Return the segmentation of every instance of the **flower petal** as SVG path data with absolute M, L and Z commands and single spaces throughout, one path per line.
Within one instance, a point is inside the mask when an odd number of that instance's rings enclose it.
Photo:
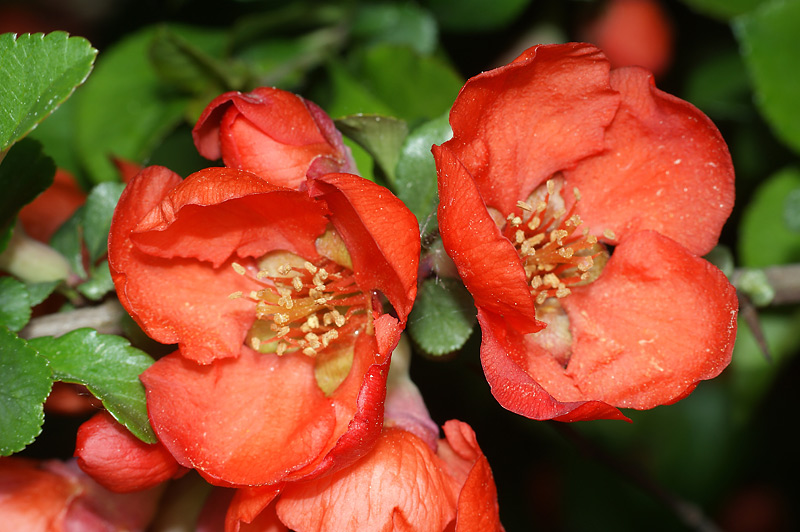
M 278 482 L 287 474 L 314 460 L 324 449 L 331 437 L 336 421 L 331 402 L 317 386 L 313 373 L 313 360 L 297 352 L 280 357 L 272 354 L 258 354 L 243 345 L 239 358 L 219 360 L 207 366 L 200 366 L 175 353 L 159 360 L 141 375 L 147 394 L 148 413 L 157 436 L 182 465 L 194 468 L 210 482 L 221 485 L 260 485 Z
M 590 230 L 599 237 L 605 229 L 613 231 L 618 241 L 634 231 L 655 230 L 679 242 L 695 254 L 702 255 L 711 250 L 718 240 L 722 227 L 732 210 L 734 199 L 734 172 L 727 146 L 714 124 L 701 112 L 689 103 L 658 90 L 653 83 L 652 74 L 640 68 L 624 68 L 611 72 L 611 85 L 623 95 L 620 109 L 606 134 L 606 151 L 583 161 L 573 170 L 565 172 L 570 191 L 576 186 L 582 196 L 575 209 Z
M 385 429 L 372 452 L 351 467 L 311 481 L 287 485 L 276 505 L 278 516 L 292 530 L 335 530 L 340 532 L 370 530 L 379 531 L 402 530 L 418 530 L 435 531 L 442 530 L 454 518 L 458 486 L 442 469 L 440 460 L 427 445 L 411 433 L 398 429 Z
M 268 487 L 242 488 L 237 490 L 229 506 L 225 520 L 225 532 L 279 532 L 288 531 L 287 527 L 280 522 L 275 511 L 275 504 L 271 504 L 281 491 L 281 487 L 266 486 Z
M 478 308 L 501 317 L 521 332 L 534 332 L 542 328 L 542 324 L 536 320 L 534 302 L 529 290 L 519 255 L 510 242 L 501 233 L 487 210 L 480 193 L 468 170 L 446 145 L 433 147 L 439 178 L 439 195 L 438 220 L 443 243 L 448 254 L 453 260 L 465 285 L 472 295 Z
M 574 339 L 573 352 L 565 372 L 586 397 L 603 401 L 616 406 L 643 409 L 674 402 L 691 392 L 699 381 L 716 377 L 730 362 L 736 329 L 737 297 L 734 288 L 717 268 L 690 253 L 677 243 L 655 232 L 637 232 L 619 244 L 597 282 L 577 288 L 562 302 L 569 316 Z
M 350 174 L 329 174 L 309 182 L 309 192 L 312 197 L 319 197 L 325 200 L 331 212 L 331 221 L 344 240 L 353 262 L 353 270 L 361 290 L 379 290 L 384 293 L 397 312 L 403 324 L 411 309 L 416 295 L 418 266 L 420 247 L 419 227 L 416 218 L 401 201 L 386 189 L 361 177 Z
M 448 447 L 468 466 L 466 478 L 458 480 L 462 485 L 458 500 L 455 532 L 483 531 L 487 532 L 503 530 L 499 517 L 499 511 L 496 488 L 489 463 L 478 445 L 475 433 L 469 425 L 457 420 L 449 420 L 442 426 L 447 440 L 440 445 L 439 455 L 442 456 L 444 448 Z
M 543 377 L 531 373 L 543 357 L 551 357 L 545 351 L 530 353 L 531 343 L 525 342 L 523 335 L 508 329 L 504 321 L 478 309 L 478 318 L 482 332 L 481 359 L 484 371 L 493 395 L 504 408 L 531 419 L 542 420 L 553 419 L 561 421 L 574 421 L 594 419 L 627 419 L 621 412 L 606 403 L 580 398 L 579 391 L 569 379 L 555 371 L 551 371 Z
M 317 257 L 313 243 L 327 224 L 325 206 L 310 200 L 306 194 L 276 187 L 267 183 L 254 174 L 232 168 L 208 168 L 191 175 L 167 193 L 158 205 L 139 222 L 131 236 L 137 246 L 148 254 L 167 258 L 187 257 L 210 262 L 215 269 L 235 253 L 240 257 L 258 257 L 274 249 L 288 250 L 308 258 Z
M 402 329 L 397 320 L 390 315 L 382 315 L 374 321 L 374 335 L 360 334 L 356 340 L 353 364 L 347 377 L 331 396 L 337 423 L 331 433 L 331 439 L 315 461 L 287 476 L 287 481 L 318 476 L 332 469 L 338 470 L 355 462 L 371 449 L 380 434 L 384 418 L 384 402 L 386 395 L 386 387 L 392 351 L 398 343 Z
M 138 491 L 152 487 L 177 475 L 180 469 L 179 465 L 161 443 L 149 445 L 136 438 L 107 412 L 103 411 L 97 414 L 80 426 L 77 436 L 75 454 L 79 467 L 105 488 L 118 493 Z
M 470 79 L 461 91 L 449 115 L 454 137 L 445 144 L 472 174 L 486 204 L 508 215 L 519 200 L 524 200 L 541 183 L 555 173 L 575 165 L 578 161 L 603 149 L 603 136 L 617 109 L 619 97 L 609 86 L 609 64 L 600 50 L 589 44 L 572 43 L 567 45 L 540 45 L 527 50 L 512 64 L 483 73 Z
M 235 272 L 229 264 L 215 270 L 208 265 L 192 259 L 171 259 L 148 255 L 133 245 L 130 234 L 147 213 L 158 206 L 171 190 L 183 182 L 178 175 L 162 167 L 149 167 L 136 176 L 125 189 L 115 211 L 109 237 L 109 263 L 120 302 L 149 336 L 162 343 L 180 343 L 183 355 L 204 363 L 222 357 L 238 356 L 244 338 L 255 317 L 252 304 L 245 299 L 229 300 L 231 292 L 252 290 L 252 282 Z

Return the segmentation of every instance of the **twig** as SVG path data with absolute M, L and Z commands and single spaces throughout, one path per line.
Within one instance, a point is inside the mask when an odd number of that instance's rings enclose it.
M 675 516 L 690 529 L 699 532 L 722 532 L 720 528 L 708 517 L 704 513 L 700 507 L 695 504 L 682 499 L 659 484 L 651 477 L 638 468 L 615 457 L 576 431 L 567 424 L 559 422 L 549 422 L 559 433 L 574 444 L 586 455 L 599 461 L 615 471 L 669 508 Z
M 19 336 L 27 339 L 44 336 L 60 336 L 75 329 L 86 327 L 91 327 L 105 334 L 121 334 L 121 320 L 125 314 L 125 310 L 116 299 L 110 299 L 99 306 L 86 307 L 68 311 L 45 315 L 31 319 L 27 326 L 20 331 Z

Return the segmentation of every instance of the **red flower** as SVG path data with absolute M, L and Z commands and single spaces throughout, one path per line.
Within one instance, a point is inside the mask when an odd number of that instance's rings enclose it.
M 145 530 L 154 516 L 162 489 L 152 489 L 129 494 L 117 494 L 105 490 L 75 466 L 75 462 L 62 462 L 55 460 L 37 461 L 13 457 L 0 457 L 0 530 L 9 531 L 44 532 L 62 532 L 79 530 L 89 532 L 115 530 Z
M 344 172 L 355 173 L 355 164 L 347 147 L 343 144 L 341 135 L 328 115 L 313 103 L 299 96 L 279 89 L 262 87 L 249 93 L 229 92 L 216 97 L 206 108 L 193 130 L 195 144 L 201 155 L 212 160 L 222 158 L 225 166 L 247 170 L 260 175 L 272 183 L 290 188 L 297 188 L 307 177 L 318 177 L 329 173 Z
M 446 439 L 439 440 L 437 449 L 433 449 L 417 436 L 400 428 L 385 428 L 371 452 L 348 468 L 305 482 L 287 483 L 282 490 L 239 490 L 228 511 L 226 531 L 237 532 L 245 524 L 260 523 L 258 529 L 308 531 L 324 530 L 349 531 L 374 530 L 401 530 L 430 532 L 452 530 L 458 532 L 503 530 L 499 518 L 495 485 L 489 464 L 478 446 L 474 432 L 466 423 L 452 420 L 443 425 Z
M 163 167 L 150 167 L 133 179 L 119 201 L 109 237 L 109 261 L 120 301 L 148 334 L 162 343 L 178 343 L 179 351 L 159 360 L 140 377 L 146 387 L 149 417 L 159 439 L 181 465 L 197 469 L 209 481 L 224 485 L 260 485 L 311 475 L 352 462 L 366 452 L 380 431 L 389 359 L 415 298 L 419 237 L 416 220 L 400 201 L 383 188 L 352 174 L 332 174 L 309 181 L 307 193 L 277 187 L 248 172 L 227 168 L 210 168 L 183 179 Z M 378 292 L 385 295 L 398 317 L 383 314 Z
M 603 7 L 603 11 L 580 31 L 582 37 L 603 49 L 614 68 L 626 66 L 641 66 L 653 72 L 657 78 L 666 72 L 671 62 L 673 53 L 673 28 L 663 7 L 658 0 L 609 0 Z
M 85 203 L 86 196 L 70 173 L 59 168 L 55 174 L 53 184 L 39 195 L 36 199 L 21 209 L 18 217 L 26 233 L 33 238 L 42 242 L 48 242 L 57 229 L 72 216 L 77 209 Z
M 721 272 L 699 257 L 713 248 L 733 204 L 733 169 L 727 148 L 715 126 L 696 107 L 656 89 L 650 73 L 638 68 L 612 70 L 600 50 L 588 44 L 574 44 L 532 47 L 511 64 L 468 80 L 449 116 L 455 138 L 433 149 L 439 174 L 439 222 L 443 242 L 475 300 L 483 334 L 481 358 L 493 394 L 504 407 L 533 419 L 625 418 L 615 407 L 645 409 L 679 400 L 691 392 L 699 381 L 717 376 L 729 362 L 735 334 L 737 301 L 733 288 Z

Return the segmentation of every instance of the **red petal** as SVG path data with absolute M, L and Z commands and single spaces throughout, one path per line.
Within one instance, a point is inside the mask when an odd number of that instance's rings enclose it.
M 361 290 L 379 290 L 384 293 L 394 307 L 403 323 L 411 309 L 416 295 L 420 242 L 418 221 L 405 205 L 388 190 L 365 179 L 351 174 L 331 174 L 310 181 L 310 194 L 315 197 L 323 197 L 331 211 L 331 221 L 344 240 L 353 261 L 353 270 Z
M 141 375 L 147 394 L 148 412 L 154 429 L 162 442 L 182 465 L 195 468 L 209 481 L 222 485 L 259 485 L 279 482 L 287 474 L 309 463 L 325 451 L 336 423 L 332 402 L 317 387 L 313 372 L 313 360 L 298 353 L 288 354 L 282 357 L 271 354 L 259 354 L 243 346 L 240 356 L 235 359 L 218 360 L 207 366 L 200 366 L 175 353 L 159 360 Z
M 43 192 L 32 202 L 22 208 L 18 215 L 19 220 L 27 234 L 33 238 L 42 242 L 48 242 L 55 231 L 86 201 L 86 194 L 78 185 L 73 176 L 64 170 L 58 169 L 55 175 L 53 184 Z
M 193 131 L 196 146 L 202 155 L 212 160 L 222 157 L 226 166 L 245 169 L 256 173 L 273 183 L 295 189 L 304 180 L 311 166 L 320 158 L 329 159 L 333 172 L 351 168 L 341 137 L 331 119 L 316 106 L 294 94 L 274 88 L 260 87 L 247 94 L 235 92 L 225 93 L 211 102 L 198 121 Z
M 327 225 L 324 206 L 308 199 L 306 194 L 279 188 L 267 183 L 254 174 L 231 168 L 207 168 L 192 175 L 164 195 L 163 200 L 140 221 L 131 237 L 139 248 L 148 254 L 163 257 L 187 257 L 210 262 L 215 269 L 235 253 L 240 257 L 257 257 L 276 249 L 288 250 L 308 258 L 316 257 L 314 241 Z
M 583 398 L 573 383 L 561 372 L 550 370 L 544 377 L 531 373 L 552 356 L 542 350 L 538 352 L 529 352 L 535 344 L 524 341 L 524 336 L 510 330 L 503 321 L 478 309 L 478 318 L 482 332 L 481 359 L 484 371 L 494 396 L 504 408 L 529 418 L 538 420 L 555 419 L 561 421 L 574 421 L 594 419 L 627 419 L 621 412 L 605 403 Z
M 734 288 L 717 268 L 688 252 L 677 243 L 654 232 L 635 233 L 617 247 L 598 280 L 584 287 L 578 287 L 562 302 L 569 315 L 574 340 L 573 353 L 565 372 L 587 398 L 601 400 L 619 407 L 646 409 L 676 401 L 691 392 L 699 381 L 716 377 L 729 364 L 736 331 L 737 298 Z
M 472 174 L 485 202 L 505 214 L 510 213 L 518 200 L 525 200 L 533 189 L 556 172 L 574 166 L 578 161 L 603 149 L 604 130 L 614 117 L 620 98 L 609 86 L 609 64 L 598 48 L 587 44 L 570 43 L 565 45 L 540 45 L 527 50 L 512 64 L 470 78 L 459 95 L 449 116 L 455 137 L 445 144 Z
M 613 68 L 628 66 L 641 66 L 659 76 L 667 70 L 673 56 L 673 29 L 668 15 L 659 0 L 612 0 L 605 3 L 603 12 L 580 31 L 581 39 L 597 44 L 606 54 L 611 62 Z
M 15 457 L 0 457 L 0 512 L 3 530 L 12 531 L 41 531 L 60 530 L 64 525 L 65 518 L 69 504 L 83 492 L 83 488 L 75 479 L 56 474 L 41 468 L 32 460 Z
M 162 343 L 180 343 L 184 355 L 205 363 L 219 357 L 237 356 L 248 329 L 255 317 L 251 303 L 244 299 L 229 300 L 228 295 L 236 291 L 248 291 L 252 289 L 252 282 L 238 274 L 228 265 L 215 270 L 208 265 L 191 259 L 169 259 L 148 255 L 133 245 L 130 236 L 132 231 L 149 211 L 159 205 L 172 189 L 183 182 L 178 175 L 162 167 L 149 167 L 136 176 L 125 189 L 116 208 L 109 236 L 109 264 L 120 301 L 148 335 Z
M 77 436 L 75 454 L 80 468 L 101 485 L 112 491 L 121 493 L 144 490 L 174 477 L 180 470 L 178 463 L 160 443 L 150 445 L 143 442 L 134 436 L 111 416 L 108 412 L 102 411 L 80 426 Z
M 455 420 L 449 420 L 443 426 L 447 445 L 463 460 L 469 464 L 468 473 L 462 484 L 457 507 L 456 532 L 486 531 L 486 532 L 503 530 L 499 517 L 499 511 L 496 488 L 490 466 L 479 446 L 474 432 L 468 424 Z M 440 451 L 445 447 L 443 444 Z
M 225 521 L 225 532 L 283 532 L 289 529 L 281 523 L 277 516 L 274 504 L 270 504 L 281 491 L 281 487 L 263 487 L 237 489 L 228 509 Z
M 292 530 L 335 530 L 339 532 L 371 530 L 420 530 L 433 531 L 442 530 L 454 518 L 458 485 L 442 469 L 441 462 L 426 444 L 410 433 L 397 429 L 385 429 L 372 452 L 351 467 L 311 481 L 287 485 L 276 505 L 278 516 Z
M 356 339 L 353 365 L 347 377 L 331 396 L 336 417 L 336 425 L 332 432 L 329 444 L 316 461 L 288 476 L 288 481 L 318 476 L 330 470 L 338 470 L 355 462 L 371 449 L 380 434 L 384 418 L 384 404 L 391 353 L 398 343 L 402 329 L 395 318 L 384 314 L 374 321 L 375 335 L 361 334 Z
M 619 241 L 632 232 L 649 229 L 657 231 L 679 242 L 695 254 L 704 255 L 716 245 L 721 229 L 731 212 L 734 199 L 734 173 L 727 146 L 713 123 L 692 105 L 655 88 L 651 74 L 637 67 L 612 71 L 610 84 L 621 93 L 623 100 L 616 118 L 607 131 L 605 152 L 582 162 L 573 170 L 565 173 L 570 190 L 577 186 L 582 197 L 575 210 L 594 234 L 601 235 L 605 229 L 612 230 Z
M 519 255 L 510 242 L 501 233 L 491 217 L 471 175 L 446 145 L 433 147 L 439 178 L 439 194 L 438 221 L 444 247 L 455 263 L 463 282 L 472 295 L 478 308 L 501 317 L 521 332 L 534 332 L 542 328 L 542 324 L 536 320 L 534 305 Z

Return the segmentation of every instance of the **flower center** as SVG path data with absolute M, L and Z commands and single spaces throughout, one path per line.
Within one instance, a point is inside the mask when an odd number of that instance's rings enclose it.
M 538 308 L 550 298 L 560 299 L 569 295 L 572 287 L 590 283 L 598 277 L 608 258 L 608 252 L 595 236 L 588 233 L 588 229 L 579 230 L 582 222 L 579 216 L 574 213 L 575 204 L 567 211 L 560 193 L 563 184 L 563 179 L 555 178 L 547 181 L 546 185 L 538 189 L 525 201 L 518 201 L 515 211 L 504 217 L 502 232 L 512 243 L 520 255 L 530 289 Z M 576 204 L 580 199 L 580 193 L 575 188 Z M 607 231 L 604 235 L 612 240 L 615 236 Z
M 298 351 L 313 358 L 328 348 L 333 351 L 354 343 L 353 335 L 365 329 L 369 332 L 372 326 L 371 297 L 361 292 L 356 283 L 345 248 L 345 255 L 338 246 L 336 254 L 326 253 L 330 239 L 339 237 L 330 231 L 317 240 L 317 247 L 323 256 L 313 263 L 289 252 L 280 251 L 270 253 L 260 259 L 254 280 L 262 287 L 247 294 L 236 292 L 228 296 L 233 299 L 246 297 L 255 303 L 256 320 L 246 339 L 250 348 L 263 353 L 274 353 L 279 356 Z M 241 275 L 247 275 L 249 270 L 237 263 L 233 263 L 234 270 Z

